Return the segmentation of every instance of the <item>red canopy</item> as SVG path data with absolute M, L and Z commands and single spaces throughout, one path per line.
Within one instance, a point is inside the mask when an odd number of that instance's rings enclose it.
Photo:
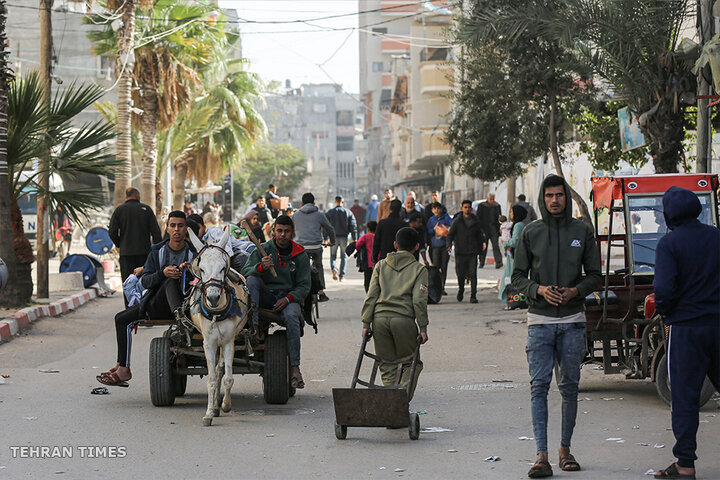
M 592 177 L 592 192 L 594 209 L 609 208 L 612 200 L 622 200 L 625 193 L 657 193 L 662 194 L 673 185 L 693 191 L 711 191 L 718 187 L 718 178 L 717 174 L 702 173 L 704 174 L 672 174 L 636 175 L 609 177 Z

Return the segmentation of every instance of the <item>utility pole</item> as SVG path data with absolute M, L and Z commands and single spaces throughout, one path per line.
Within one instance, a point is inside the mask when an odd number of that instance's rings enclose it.
M 50 151 L 49 146 L 44 151 L 39 163 L 39 183 L 41 191 L 37 196 L 37 275 L 36 282 L 38 299 L 49 299 L 49 270 L 48 266 L 49 254 L 48 243 L 50 231 L 48 204 L 48 196 L 42 192 L 49 192 Z M 40 28 L 41 32 L 40 45 L 40 76 L 44 91 L 43 102 L 48 111 L 50 110 L 51 98 L 52 54 L 52 37 L 51 8 L 52 0 L 40 0 Z
M 712 152 L 712 129 L 710 119 L 711 115 L 708 96 L 712 93 L 711 86 L 705 78 L 710 76 L 709 66 L 706 66 L 698 71 L 697 77 L 698 87 L 697 95 L 703 97 L 697 99 L 698 110 L 697 113 L 697 136 L 696 159 L 696 172 L 701 173 L 710 171 Z M 697 30 L 701 45 L 703 46 L 713 37 L 713 27 L 714 21 L 712 12 L 713 0 L 698 0 Z

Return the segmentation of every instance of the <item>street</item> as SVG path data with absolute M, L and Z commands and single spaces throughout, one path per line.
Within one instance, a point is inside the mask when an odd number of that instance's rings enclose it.
M 302 346 L 302 369 L 307 386 L 285 405 L 265 405 L 260 376 L 235 376 L 231 412 L 215 419 L 211 428 L 201 427 L 207 396 L 204 378 L 190 377 L 186 396 L 177 399 L 173 407 L 157 408 L 150 403 L 147 373 L 149 340 L 162 334 L 162 328 L 141 328 L 133 339 L 132 374 L 129 388 L 109 387 L 111 395 L 90 395 L 91 388 L 99 386 L 94 376 L 115 364 L 114 314 L 123 306 L 120 296 L 100 298 L 66 316 L 38 320 L 18 338 L 0 346 L 0 373 L 10 375 L 0 387 L 0 408 L 3 423 L 0 444 L 0 478 L 104 478 L 385 478 L 524 479 L 536 453 L 533 436 L 529 407 L 529 380 L 524 350 L 526 330 L 522 312 L 504 312 L 492 287 L 502 272 L 489 266 L 480 272 L 479 304 L 457 303 L 453 263 L 448 278 L 448 296 L 430 308 L 429 342 L 421 349 L 425 366 L 411 409 L 421 412 L 421 428 L 438 427 L 449 431 L 422 432 L 418 441 L 409 441 L 406 429 L 349 428 L 347 440 L 336 440 L 331 388 L 349 386 L 360 342 L 359 311 L 364 297 L 361 278 L 351 258 L 346 283 L 333 282 L 329 276 L 325 262 L 330 302 L 320 305 L 319 335 L 306 328 Z M 556 387 L 551 390 L 549 429 L 550 458 L 556 476 L 576 479 L 643 478 L 646 470 L 664 468 L 673 461 L 670 413 L 649 381 L 628 381 L 619 375 L 606 376 L 590 364 L 583 368 L 577 426 L 572 449 L 584 471 L 566 474 L 556 466 L 560 421 L 560 397 Z M 720 412 L 713 400 L 701 410 L 698 440 L 698 478 L 720 478 Z M 33 458 L 35 450 L 18 447 L 49 447 L 49 458 Z M 499 461 L 483 461 L 494 454 Z

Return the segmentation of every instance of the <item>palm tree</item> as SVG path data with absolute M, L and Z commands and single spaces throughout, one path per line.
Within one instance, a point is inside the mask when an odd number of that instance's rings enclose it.
M 9 108 L 8 103 L 8 91 L 13 78 L 13 73 L 8 63 L 9 50 L 5 31 L 7 12 L 6 0 L 0 0 L 0 238 L 6 239 L 0 242 L 0 257 L 8 267 L 9 275 L 8 285 L 4 290 L 0 290 L 0 307 L 10 308 L 22 305 L 28 301 L 31 295 L 23 296 L 19 280 L 20 274 L 18 269 L 22 268 L 18 263 L 14 250 L 14 243 L 6 240 L 12 238 L 11 211 L 12 203 L 10 191 L 7 144 Z M 26 269 L 30 270 L 28 264 Z
M 132 95 L 133 104 L 140 107 L 142 114 L 133 113 L 132 118 L 133 127 L 141 131 L 143 142 L 141 188 L 143 200 L 155 210 L 155 201 L 157 154 L 157 132 L 167 129 L 174 124 L 178 116 L 189 104 L 195 87 L 199 85 L 199 80 L 195 67 L 206 64 L 211 56 L 214 45 L 225 41 L 224 30 L 215 22 L 209 20 L 215 9 L 207 5 L 183 3 L 172 0 L 158 0 L 146 3 L 147 9 L 137 17 L 137 30 L 142 32 L 142 37 L 137 39 L 134 48 L 135 62 L 133 72 L 133 79 L 139 88 L 134 89 Z M 88 36 L 95 42 L 95 53 L 101 54 L 116 52 L 119 38 L 109 25 L 104 30 L 92 33 Z
M 697 82 L 690 72 L 694 59 L 676 51 L 685 20 L 692 14 L 695 3 L 688 0 L 619 0 L 615 1 L 595 0 L 563 0 L 560 8 L 548 8 L 548 2 L 535 1 L 497 9 L 483 9 L 472 13 L 465 23 L 462 37 L 468 45 L 478 46 L 492 38 L 511 43 L 525 34 L 549 42 L 558 42 L 573 49 L 578 58 L 593 69 L 594 73 L 612 87 L 616 96 L 622 98 L 638 116 L 657 172 L 677 172 L 679 162 L 683 156 L 685 98 L 694 96 Z
M 201 184 L 218 178 L 222 170 L 228 170 L 239 162 L 252 147 L 257 140 L 265 135 L 266 127 L 255 106 L 258 102 L 261 83 L 256 75 L 246 70 L 247 61 L 243 59 L 226 60 L 229 56 L 228 52 L 219 51 L 215 61 L 202 71 L 204 94 L 198 99 L 190 110 L 212 108 L 212 114 L 201 137 L 197 140 L 193 149 L 174 163 L 174 190 L 173 205 L 177 208 L 181 207 L 184 201 L 185 182 L 188 177 Z
M 32 293 L 32 280 L 30 274 L 30 265 L 34 259 L 32 249 L 24 235 L 22 218 L 17 201 L 27 195 L 44 196 L 48 199 L 49 211 L 54 212 L 57 205 L 62 203 L 69 216 L 79 225 L 92 210 L 104 206 L 103 197 L 96 188 L 77 188 L 60 191 L 44 190 L 39 183 L 39 176 L 56 174 L 65 179 L 72 179 L 82 174 L 109 175 L 121 161 L 110 152 L 109 142 L 117 135 L 113 125 L 104 121 L 83 124 L 79 127 L 72 126 L 74 118 L 102 97 L 105 89 L 97 85 L 81 85 L 73 84 L 63 91 L 54 94 L 49 111 L 42 101 L 43 89 L 39 74 L 33 71 L 28 76 L 16 80 L 11 84 L 8 94 L 8 104 L 7 155 L 9 170 L 7 182 L 12 203 L 12 233 L 17 257 L 20 263 L 27 266 L 18 284 L 24 298 L 29 298 Z M 32 161 L 49 148 L 51 153 L 48 170 L 32 171 Z

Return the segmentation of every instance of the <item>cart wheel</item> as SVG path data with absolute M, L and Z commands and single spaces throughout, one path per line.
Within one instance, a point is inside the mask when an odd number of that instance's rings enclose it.
M 416 413 L 409 413 L 409 425 L 408 429 L 409 433 L 409 438 L 412 440 L 418 440 L 420 432 L 420 424 L 419 415 Z
M 335 434 L 337 439 L 342 440 L 346 439 L 347 435 L 347 426 L 335 423 Z
M 187 375 L 174 373 L 173 376 L 173 381 L 175 396 L 180 397 L 184 396 L 186 391 L 187 381 Z M 183 356 L 177 356 L 174 366 L 174 369 L 179 368 L 185 368 L 186 364 L 185 360 Z
M 656 368 L 656 374 L 655 383 L 657 392 L 663 401 L 669 406 L 671 405 L 671 391 L 668 373 L 667 357 L 664 352 Z M 699 404 L 700 407 L 704 406 L 711 398 L 715 390 L 710 380 L 706 377 L 700 393 Z
M 287 352 L 287 347 L 286 332 L 282 331 L 278 331 L 271 335 L 268 335 L 265 340 L 265 353 L 263 375 L 263 386 L 265 402 L 269 404 L 283 404 L 287 403 L 290 393 L 290 374 L 289 360 Z
M 159 337 L 151 339 L 149 358 L 149 375 L 151 400 L 154 406 L 173 406 L 175 399 L 175 389 L 173 378 L 171 356 L 171 339 L 166 337 Z

